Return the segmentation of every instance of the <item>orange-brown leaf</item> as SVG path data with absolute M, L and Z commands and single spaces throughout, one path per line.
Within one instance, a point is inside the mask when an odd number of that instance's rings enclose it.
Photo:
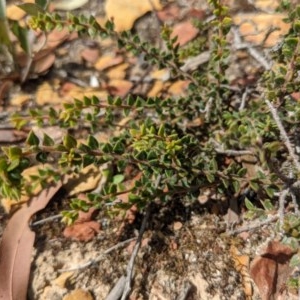
M 26 298 L 28 281 L 29 281 L 31 257 L 31 253 L 35 237 L 35 233 L 30 230 L 29 226 L 29 222 L 33 214 L 44 208 L 55 194 L 62 187 L 62 182 L 60 182 L 55 185 L 44 190 L 37 196 L 32 199 L 29 204 L 23 204 L 19 210 L 12 216 L 4 230 L 0 246 L 0 299 L 7 300 L 25 300 Z

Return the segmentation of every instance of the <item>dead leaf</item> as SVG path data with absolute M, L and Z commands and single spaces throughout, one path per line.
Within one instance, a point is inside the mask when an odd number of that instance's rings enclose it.
M 164 22 L 166 21 L 170 21 L 175 20 L 179 18 L 180 10 L 179 6 L 177 4 L 171 3 L 167 5 L 162 9 L 163 10 L 157 12 L 158 19 Z
M 2 128 L 4 129 L 0 129 L 0 143 L 17 143 L 25 140 L 28 134 L 26 132 L 9 128 L 8 129 Z
M 20 93 L 20 94 L 14 96 L 10 101 L 10 103 L 14 106 L 20 106 L 24 104 L 29 101 L 32 97 L 30 94 L 24 94 Z
M 48 103 L 54 104 L 58 104 L 62 102 L 62 100 L 55 89 L 56 88 L 55 83 L 48 82 L 44 82 L 37 88 L 36 97 L 36 103 L 41 106 L 42 106 Z
M 129 65 L 128 63 L 124 63 L 108 70 L 106 74 L 109 79 L 124 79 L 126 75 L 126 70 L 128 69 Z
M 30 272 L 31 253 L 35 237 L 35 233 L 29 229 L 29 222 L 33 214 L 44 208 L 62 186 L 62 180 L 55 185 L 44 190 L 37 196 L 31 199 L 29 205 L 24 204 L 10 219 L 3 233 L 0 248 L 0 299 L 7 300 L 25 300 L 26 298 Z
M 7 18 L 13 20 L 18 21 L 25 17 L 26 13 L 26 12 L 18 7 L 19 6 L 13 5 L 8 5 L 6 9 L 6 14 Z
M 113 19 L 115 26 L 115 30 L 119 32 L 121 31 L 130 30 L 133 26 L 134 22 L 139 18 L 148 12 L 153 10 L 153 9 L 161 11 L 162 7 L 159 0 L 146 1 L 136 0 L 107 0 L 106 2 L 105 9 L 106 15 L 108 19 Z
M 62 300 L 92 300 L 94 299 L 90 292 L 81 289 L 77 289 L 75 290 L 74 290 L 70 293 L 64 296 Z
M 39 59 L 34 59 L 32 72 L 36 74 L 42 74 L 49 70 L 52 65 L 54 64 L 56 57 L 54 53 L 50 53 L 44 56 Z
M 94 96 L 99 98 L 100 99 L 106 99 L 108 94 L 107 91 L 97 88 L 93 88 L 87 87 L 89 88 L 76 86 L 74 88 L 69 90 L 68 92 L 63 94 L 64 98 L 64 102 L 71 102 L 71 104 L 74 100 L 74 98 L 81 99 L 82 99 L 85 97 L 86 97 L 90 98 Z M 60 99 L 60 104 L 61 102 L 61 97 L 59 97 Z
M 122 56 L 118 55 L 117 56 L 112 54 L 104 54 L 97 60 L 94 66 L 96 69 L 101 71 L 113 66 L 115 66 L 123 62 L 124 60 L 124 58 Z
M 190 18 L 196 18 L 200 20 L 204 20 L 206 16 L 206 11 L 201 9 L 199 9 L 193 8 L 189 11 L 187 16 Z
M 62 28 L 64 29 L 60 30 L 55 29 L 48 33 L 47 35 L 47 39 L 45 47 L 47 49 L 53 49 L 60 45 L 61 44 L 70 37 L 70 33 L 67 28 Z
M 51 4 L 53 5 L 53 9 L 58 10 L 70 11 L 73 10 L 77 9 L 88 3 L 88 0 L 60 0 L 58 1 L 52 1 Z
M 94 221 L 87 221 L 89 222 L 76 223 L 76 222 L 72 225 L 69 226 L 64 229 L 63 234 L 66 238 L 69 238 L 83 242 L 87 242 L 93 239 L 100 231 L 100 225 L 98 222 Z
M 83 49 L 80 54 L 82 58 L 83 59 L 88 62 L 94 64 L 97 60 L 99 56 L 99 49 L 94 47 L 87 47 Z
M 295 92 L 290 95 L 292 98 L 294 100 L 298 102 L 300 101 L 300 92 Z
M 284 292 L 282 289 L 285 285 L 286 281 L 288 277 L 291 273 L 291 268 L 289 265 L 289 261 L 295 252 L 291 248 L 286 245 L 284 245 L 277 241 L 270 241 L 260 256 L 255 257 L 251 264 L 250 269 L 250 274 L 253 280 L 257 286 L 259 290 L 262 300 L 278 299 L 278 296 Z
M 150 75 L 152 79 L 159 80 L 164 82 L 169 80 L 171 76 L 170 74 L 170 70 L 166 69 L 159 69 L 161 70 L 156 70 L 152 71 Z
M 253 293 L 249 272 L 248 272 L 250 260 L 249 256 L 245 255 L 241 255 L 238 250 L 235 246 L 231 246 L 230 251 L 232 257 L 234 262 L 235 268 L 241 275 L 242 277 L 242 281 L 245 295 L 248 299 L 252 299 Z
M 192 21 L 183 21 L 185 22 L 181 22 L 175 25 L 171 37 L 173 38 L 177 36 L 178 37 L 177 42 L 180 46 L 184 45 L 195 38 L 197 35 L 199 31 L 197 28 L 195 28 L 191 22 Z
M 74 272 L 65 272 L 61 274 L 60 274 L 56 279 L 52 281 L 52 284 L 57 286 L 61 288 L 65 288 L 66 286 L 66 284 L 70 278 L 74 275 Z
M 190 81 L 184 80 L 179 80 L 170 85 L 170 86 L 168 90 L 169 93 L 174 96 L 184 95 L 190 83 Z
M 114 79 L 109 82 L 109 91 L 110 91 L 112 95 L 116 96 L 125 97 L 130 91 L 133 86 L 133 83 L 127 80 Z
M 94 165 L 90 165 L 80 170 L 80 172 L 79 173 L 72 175 L 68 182 L 64 187 L 68 194 L 72 196 L 73 195 L 92 190 L 96 188 L 102 176 L 102 174 L 100 168 Z
M 278 28 L 278 30 L 272 32 L 268 37 L 264 44 L 265 47 L 272 47 L 279 43 L 280 38 L 288 32 L 290 25 L 282 21 L 286 16 L 283 14 L 272 14 L 263 13 L 259 14 L 255 13 L 248 13 L 238 14 L 233 17 L 233 22 L 239 27 L 239 31 L 246 41 L 251 43 L 255 45 L 260 45 L 264 40 L 269 29 L 272 28 Z
M 156 80 L 147 95 L 149 97 L 155 97 L 160 95 L 160 93 L 162 90 L 164 86 L 164 83 L 162 81 L 158 80 Z

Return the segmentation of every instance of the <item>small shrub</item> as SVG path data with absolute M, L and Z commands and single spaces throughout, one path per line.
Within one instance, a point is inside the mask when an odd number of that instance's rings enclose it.
M 83 143 L 68 133 L 62 143 L 58 145 L 46 134 L 41 141 L 32 131 L 28 136 L 25 146 L 4 148 L 0 161 L 0 193 L 5 197 L 19 198 L 24 189 L 25 183 L 21 174 L 32 162 L 32 157 L 42 164 L 57 158 L 57 167 L 43 171 L 42 176 L 33 179 L 38 181 L 48 175 L 57 180 L 60 175 L 76 172 L 87 165 L 110 163 L 117 174 L 121 174 L 129 163 L 142 174 L 130 190 L 129 205 L 136 204 L 142 209 L 156 197 L 165 202 L 177 197 L 191 201 L 196 200 L 201 190 L 208 187 L 216 190 L 219 195 L 228 198 L 246 196 L 251 192 L 258 193 L 263 209 L 257 208 L 247 199 L 246 203 L 250 217 L 264 216 L 270 211 L 278 208 L 276 201 L 288 182 L 290 186 L 299 180 L 298 157 L 295 153 L 296 145 L 289 149 L 286 138 L 297 140 L 300 112 L 300 105 L 292 96 L 299 91 L 300 49 L 300 6 L 291 9 L 287 20 L 291 25 L 291 30 L 273 54 L 273 67 L 265 72 L 257 84 L 258 96 L 249 99 L 243 108 L 234 102 L 236 96 L 242 97 L 230 88 L 226 72 L 230 63 L 229 57 L 230 51 L 227 37 L 232 24 L 227 7 L 216 0 L 208 0 L 214 16 L 206 23 L 195 24 L 203 31 L 198 52 L 194 42 L 184 49 L 179 48 L 176 38 L 172 38 L 170 28 L 162 27 L 161 37 L 165 44 L 165 49 L 158 49 L 130 32 L 116 33 L 112 22 L 108 21 L 104 27 L 100 26 L 93 17 L 77 16 L 69 14 L 65 17 L 48 12 L 40 2 L 21 7 L 33 16 L 29 22 L 31 28 L 46 31 L 65 28 L 92 37 L 113 38 L 119 47 L 135 54 L 143 53 L 146 60 L 160 68 L 169 68 L 173 78 L 184 78 L 190 81 L 187 97 L 160 98 L 154 97 L 146 98 L 130 95 L 125 99 L 110 97 L 104 102 L 95 97 L 79 99 L 67 104 L 60 111 L 39 109 L 29 111 L 29 118 L 16 114 L 11 118 L 17 128 L 21 128 L 34 118 L 38 125 L 57 125 L 63 128 L 78 128 L 82 123 L 89 125 L 89 135 Z M 92 134 L 102 127 L 113 128 L 120 116 L 133 115 L 134 119 L 122 131 L 107 142 L 99 142 Z M 115 200 L 120 191 L 120 184 L 111 180 L 99 194 L 89 194 L 90 205 L 97 207 Z M 209 61 L 198 69 L 190 73 L 182 71 L 183 58 L 191 55 L 195 56 L 206 50 L 210 52 Z M 65 213 L 65 217 L 73 219 L 78 209 L 87 209 L 81 205 L 82 201 L 75 201 L 72 206 L 73 210 Z M 255 162 L 255 173 L 250 175 L 246 162 L 249 157 Z M 292 163 L 287 176 L 283 171 L 283 165 L 291 159 Z M 191 127 L 186 125 L 194 120 L 200 120 L 199 125 Z M 280 123 L 284 128 L 286 136 L 281 132 Z

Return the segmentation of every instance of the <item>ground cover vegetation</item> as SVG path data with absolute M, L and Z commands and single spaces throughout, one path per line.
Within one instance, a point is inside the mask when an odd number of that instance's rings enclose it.
M 20 129 L 34 122 L 42 127 L 57 125 L 68 130 L 60 145 L 46 134 L 41 139 L 31 130 L 24 145 L 3 147 L 0 159 L 0 192 L 3 197 L 19 199 L 23 193 L 31 194 L 36 184 L 46 187 L 53 181 L 58 181 L 91 164 L 99 166 L 109 163 L 110 169 L 105 185 L 100 192 L 87 194 L 88 201 L 77 198 L 71 199 L 70 210 L 62 212 L 65 221 L 71 223 L 76 219 L 80 210 L 87 211 L 90 207 L 105 209 L 110 216 L 120 209 L 126 210 L 135 205 L 141 213 L 148 211 L 153 202 L 166 203 L 177 198 L 187 202 L 197 201 L 202 189 L 209 189 L 231 207 L 237 204 L 247 210 L 244 217 L 264 221 L 271 216 L 276 218 L 278 225 L 274 226 L 285 242 L 294 248 L 298 248 L 300 235 L 299 216 L 300 134 L 299 130 L 300 110 L 298 95 L 300 89 L 300 6 L 292 6 L 286 1 L 282 1 L 280 9 L 289 12 L 285 22 L 290 23 L 290 30 L 280 45 L 272 50 L 272 66 L 262 73 L 253 93 L 242 101 L 245 91 L 237 90 L 230 86 L 227 72 L 231 59 L 229 33 L 233 26 L 227 7 L 217 0 L 208 0 L 212 10 L 212 17 L 206 22 L 195 21 L 194 26 L 200 30 L 202 38 L 184 48 L 180 47 L 168 26 L 162 27 L 161 38 L 164 43 L 162 48 L 156 47 L 130 31 L 120 33 L 115 31 L 113 21 L 109 21 L 102 27 L 93 17 L 77 16 L 71 14 L 61 15 L 47 12 L 47 1 L 38 1 L 34 4 L 24 4 L 19 6 L 31 15 L 28 26 L 46 33 L 51 30 L 67 28 L 83 36 L 113 38 L 120 49 L 136 55 L 143 53 L 147 62 L 170 70 L 171 77 L 189 80 L 188 93 L 186 97 L 147 97 L 132 95 L 123 98 L 110 96 L 104 101 L 94 96 L 75 99 L 73 103 L 66 103 L 61 110 L 39 108 L 13 114 L 11 120 L 16 128 Z M 193 71 L 185 71 L 183 60 L 187 57 L 194 57 L 209 50 L 209 60 Z M 132 167 L 132 175 L 140 174 L 130 188 L 123 186 L 124 172 L 128 165 Z M 34 164 L 47 165 L 39 170 L 39 175 L 30 177 L 30 181 L 22 176 L 22 171 Z M 117 133 L 107 142 L 101 142 L 94 137 L 94 133 L 109 128 Z M 23 32 L 27 29 L 11 24 L 27 53 Z M 14 55 L 7 35 L 2 37 L 7 51 Z M 85 137 L 76 136 L 75 131 L 81 128 L 89 131 Z M 117 201 L 119 196 L 129 192 L 128 203 Z M 297 253 L 292 260 L 293 266 L 300 266 L 300 257 Z M 0 30 L 4 33 L 7 23 L 2 22 Z M 126 125 L 120 125 L 119 120 L 128 118 Z M 292 284 L 298 288 L 298 279 L 293 278 Z

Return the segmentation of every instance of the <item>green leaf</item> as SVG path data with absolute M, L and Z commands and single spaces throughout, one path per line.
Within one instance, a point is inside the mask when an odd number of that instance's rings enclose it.
M 28 135 L 27 139 L 26 140 L 26 144 L 28 144 L 30 146 L 38 146 L 40 141 L 39 140 L 39 139 L 32 130 L 31 130 Z
M 108 189 L 108 194 L 115 194 L 117 191 L 117 186 L 115 184 L 111 184 Z
M 38 162 L 45 163 L 47 162 L 47 159 L 49 154 L 45 152 L 40 152 L 36 155 L 36 159 Z
M 44 145 L 42 146 L 53 146 L 55 144 L 53 139 L 48 135 L 45 133 L 44 132 L 43 140 L 42 144 Z
M 37 17 L 39 13 L 42 14 L 46 13 L 45 12 L 44 9 L 40 6 L 36 4 L 30 3 L 26 3 L 18 5 L 18 7 L 25 11 L 29 15 Z
M 94 137 L 95 136 L 89 135 L 87 142 L 88 146 L 93 150 L 95 150 L 99 149 L 99 144 L 98 140 Z
M 77 198 L 74 199 L 73 198 L 70 205 L 72 209 L 77 210 L 83 210 L 81 211 L 87 212 L 89 210 L 90 206 L 88 202 L 84 200 Z
M 235 180 L 237 181 L 233 181 L 233 184 L 232 182 L 234 189 L 235 193 L 239 192 L 240 188 L 240 184 L 239 181 Z
M 298 253 L 294 255 L 293 256 L 290 261 L 289 265 L 293 268 L 296 267 L 298 268 L 300 265 L 300 256 Z
M 95 38 L 96 37 L 98 33 L 96 29 L 92 27 L 89 27 L 88 29 L 88 33 L 91 38 Z
M 275 189 L 274 189 L 270 187 L 266 187 L 265 190 L 267 194 L 270 198 L 273 198 L 274 197 Z
M 15 159 L 11 160 L 11 161 L 7 169 L 7 172 L 9 172 L 13 170 L 18 167 L 20 163 L 20 159 Z
M 163 124 L 160 125 L 157 135 L 158 133 L 158 136 L 163 137 L 165 136 L 165 125 Z
M 123 154 L 125 150 L 125 148 L 123 143 L 120 139 L 119 141 L 117 141 L 113 148 L 113 152 L 117 153 L 118 154 Z
M 221 178 L 221 180 L 225 188 L 228 188 L 229 186 L 229 180 L 224 178 Z
M 66 152 L 67 150 L 65 146 L 61 144 L 59 144 L 55 146 L 55 150 L 61 152 Z
M 19 159 L 21 157 L 22 153 L 22 149 L 16 146 L 11 146 L 13 147 L 9 147 L 8 150 L 7 154 L 9 159 L 12 160 Z
M 74 210 L 69 210 L 67 211 L 62 211 L 61 213 L 63 217 L 62 220 L 64 222 L 68 225 L 70 225 L 75 222 L 75 221 L 78 217 L 78 211 Z
M 9 37 L 9 31 L 7 23 L 6 14 L 6 1 L 2 0 L 0 0 L 0 44 L 3 44 L 11 48 L 12 44 Z
M 65 137 L 64 135 L 63 142 L 63 146 L 64 146 L 68 149 L 76 148 L 77 144 L 77 142 L 75 138 L 69 134 L 68 133 Z
M 75 99 L 74 100 L 74 104 L 77 109 L 82 109 L 83 107 L 83 102 L 81 100 Z
M 237 174 L 239 177 L 244 177 L 246 175 L 247 171 L 247 169 L 246 168 L 243 168 L 239 169 L 239 170 Z
M 25 28 L 20 26 L 18 22 L 16 21 L 11 21 L 12 24 L 11 29 L 14 34 L 17 38 L 20 43 L 21 47 L 25 52 L 26 54 L 31 55 L 31 43 L 29 42 L 28 35 L 28 30 Z
M 155 151 L 151 150 L 150 150 L 147 155 L 147 160 L 150 160 L 148 161 L 155 159 L 157 159 L 157 153 Z
M 123 174 L 118 174 L 114 176 L 113 179 L 113 183 L 117 185 L 118 184 L 122 182 L 123 182 L 123 181 L 125 177 Z
M 51 2 L 48 0 L 35 0 L 35 4 L 36 4 L 43 9 L 46 9 L 48 5 L 48 2 Z
M 91 98 L 84 96 L 83 102 L 85 106 L 90 106 L 92 102 Z
M 205 175 L 209 183 L 213 183 L 215 180 L 215 176 L 211 173 L 206 173 Z
M 254 181 L 250 181 L 249 186 L 250 184 L 251 189 L 253 189 L 256 193 L 259 189 L 259 184 L 258 183 Z
M 134 97 L 133 97 L 131 93 L 127 98 L 126 103 L 127 101 L 127 105 L 132 106 L 134 105 L 135 101 Z
M 122 99 L 119 97 L 118 97 L 114 100 L 113 105 L 117 106 L 121 106 L 122 104 Z
M 245 204 L 247 209 L 250 210 L 255 210 L 256 208 L 248 198 L 245 198 Z
M 105 153 L 111 153 L 113 149 L 112 145 L 109 143 L 104 143 L 101 148 L 101 150 Z
M 93 95 L 91 99 L 91 104 L 94 105 L 99 105 L 100 103 L 99 97 L 98 99 L 97 97 Z
M 270 211 L 274 210 L 274 207 L 271 201 L 269 199 L 261 202 L 265 210 Z
M 285 44 L 289 47 L 293 49 L 296 47 L 299 41 L 298 38 L 294 37 L 289 37 L 285 39 Z
M 110 31 L 113 31 L 114 29 L 114 25 L 113 21 L 108 20 L 105 24 L 105 28 Z
M 135 203 L 141 200 L 141 197 L 137 195 L 130 193 L 128 197 L 129 201 L 130 202 Z
M 248 210 L 252 211 L 256 210 L 256 208 L 251 201 L 247 198 L 245 198 L 245 204 Z
M 144 100 L 139 96 L 135 99 L 135 106 L 138 108 L 142 108 Z
M 214 172 L 216 172 L 218 170 L 218 166 L 217 162 L 215 158 L 212 158 L 209 164 L 209 169 Z
M 114 99 L 114 97 L 110 95 L 108 95 L 107 100 L 107 101 L 109 105 L 113 105 Z

